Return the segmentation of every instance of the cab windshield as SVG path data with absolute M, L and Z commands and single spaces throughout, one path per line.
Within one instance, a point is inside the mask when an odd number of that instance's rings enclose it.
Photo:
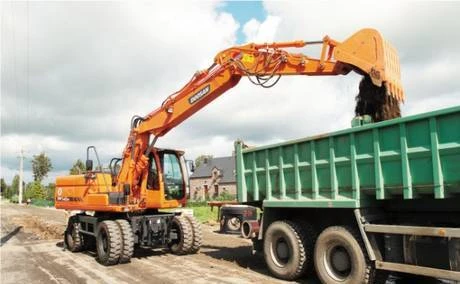
M 165 193 L 165 199 L 171 200 L 174 199 L 183 199 L 185 192 L 185 188 L 183 175 L 179 159 L 175 153 L 164 152 L 161 156 L 161 162 L 163 170 L 164 177 Z

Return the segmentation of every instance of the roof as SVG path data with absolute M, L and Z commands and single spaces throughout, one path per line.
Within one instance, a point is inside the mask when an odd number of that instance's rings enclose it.
M 234 172 L 235 170 L 235 156 L 229 156 L 227 157 L 221 157 L 209 159 L 207 163 L 203 163 L 198 167 L 196 167 L 194 173 L 190 177 L 190 179 L 199 178 L 208 178 L 212 176 L 212 169 L 216 168 L 221 171 L 222 175 L 224 176 L 220 179 L 220 183 L 235 183 L 236 181 Z

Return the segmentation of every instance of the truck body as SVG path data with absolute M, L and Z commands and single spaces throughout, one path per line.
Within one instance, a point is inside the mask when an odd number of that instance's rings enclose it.
M 262 147 L 246 147 L 240 140 L 235 143 L 238 198 L 239 202 L 259 206 L 263 211 L 258 237 L 254 239 L 255 247 L 263 245 L 265 258 L 269 267 L 275 274 L 284 267 L 285 272 L 278 272 L 282 278 L 290 278 L 288 273 L 290 260 L 283 265 L 278 252 L 281 237 L 281 244 L 290 238 L 280 236 L 282 230 L 270 230 L 271 225 L 279 226 L 285 224 L 302 239 L 307 239 L 302 245 L 304 251 L 306 247 L 315 252 L 302 252 L 314 260 L 300 266 L 315 266 L 317 274 L 323 282 L 338 281 L 354 275 L 352 270 L 341 270 L 336 267 L 349 267 L 355 252 L 344 243 L 335 246 L 330 241 L 331 233 L 340 236 L 344 231 L 354 234 L 364 256 L 370 262 L 375 275 L 382 275 L 386 271 L 405 272 L 460 281 L 460 106 L 450 108 L 376 123 L 363 124 L 359 118 L 353 121 L 359 126 L 344 130 Z M 288 243 L 291 257 L 295 255 L 296 245 Z M 337 251 L 337 246 L 346 249 Z M 279 236 L 267 236 L 272 233 Z

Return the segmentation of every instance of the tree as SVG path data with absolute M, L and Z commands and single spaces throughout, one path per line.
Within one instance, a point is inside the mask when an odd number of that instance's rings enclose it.
M 47 187 L 46 188 L 46 199 L 49 200 L 54 200 L 54 197 L 56 185 L 53 183 L 49 183 Z
M 46 193 L 45 189 L 38 180 L 33 182 L 29 183 L 26 188 L 25 197 L 27 199 L 31 198 L 32 199 L 45 199 L 46 195 Z
M 73 165 L 71 169 L 69 170 L 69 174 L 72 175 L 78 175 L 83 173 L 87 170 L 86 169 L 85 165 L 79 158 Z
M 6 197 L 5 196 L 7 193 L 8 187 L 3 177 L 2 179 L 1 177 L 0 182 L 0 193 L 2 197 Z
M 8 193 L 8 197 L 10 200 L 12 196 L 17 195 L 18 195 L 19 191 L 19 175 L 15 175 L 12 182 L 11 186 Z
M 204 162 L 213 158 L 213 155 L 207 155 L 203 154 L 199 156 L 195 159 L 195 166 L 198 168 L 201 164 L 206 163 Z
M 24 200 L 26 200 L 30 198 L 31 200 L 33 197 L 32 186 L 33 182 L 29 182 L 24 189 L 24 192 L 23 196 Z
M 38 155 L 34 155 L 33 157 L 32 164 L 32 169 L 34 178 L 34 182 L 35 181 L 41 182 L 42 181 L 44 177 L 46 177 L 48 173 L 52 168 L 51 160 L 48 158 L 44 152 L 43 152 Z

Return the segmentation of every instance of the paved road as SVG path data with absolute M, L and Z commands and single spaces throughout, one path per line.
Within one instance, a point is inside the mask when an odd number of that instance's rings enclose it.
M 43 234 L 43 228 L 53 230 L 64 228 L 66 217 L 63 211 L 15 205 L 7 203 L 1 203 L 1 235 L 2 241 L 0 249 L 1 261 L 1 283 L 137 283 L 141 282 L 155 283 L 286 283 L 270 276 L 264 265 L 263 257 L 252 255 L 251 248 L 249 241 L 234 236 L 222 235 L 212 232 L 218 227 L 203 226 L 205 243 L 200 253 L 196 255 L 180 256 L 172 255 L 162 250 L 137 250 L 131 263 L 109 267 L 105 267 L 97 263 L 94 257 L 94 252 L 74 253 L 63 251 L 62 241 L 53 234 L 49 235 Z M 46 225 L 39 223 L 44 221 Z

